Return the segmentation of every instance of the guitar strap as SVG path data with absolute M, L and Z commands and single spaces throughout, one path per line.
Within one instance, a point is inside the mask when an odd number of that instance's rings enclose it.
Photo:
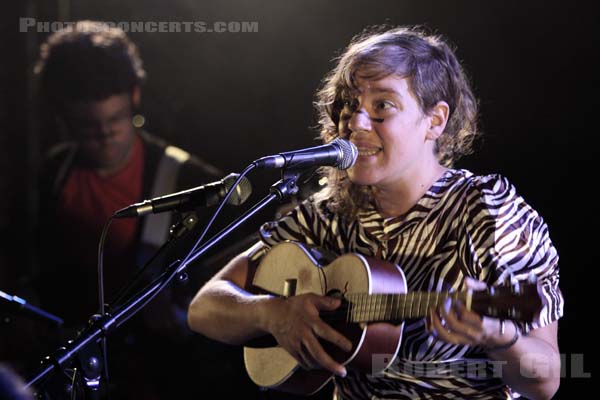
M 154 198 L 174 192 L 176 189 L 178 173 L 181 166 L 190 158 L 190 154 L 183 150 L 173 146 L 167 146 L 164 151 L 158 166 L 152 188 L 150 197 Z M 154 247 L 159 247 L 167 241 L 171 222 L 171 217 L 170 213 L 161 213 L 159 214 L 150 214 L 144 218 L 140 239 L 143 245 Z

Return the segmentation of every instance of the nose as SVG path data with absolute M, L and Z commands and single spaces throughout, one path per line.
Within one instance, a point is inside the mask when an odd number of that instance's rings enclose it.
M 113 126 L 114 124 L 106 121 L 99 124 L 98 127 L 97 139 L 100 141 L 106 142 L 112 140 L 115 135 L 115 131 Z
M 371 120 L 366 110 L 361 108 L 353 112 L 348 123 L 348 128 L 349 126 L 350 131 L 354 132 L 359 131 L 371 131 Z

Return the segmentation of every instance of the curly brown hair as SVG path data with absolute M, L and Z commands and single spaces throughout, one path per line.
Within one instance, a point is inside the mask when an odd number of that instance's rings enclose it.
M 354 37 L 338 60 L 336 67 L 324 78 L 315 103 L 319 115 L 320 135 L 324 142 L 328 142 L 339 136 L 338 127 L 345 94 L 356 89 L 356 77 L 358 70 L 362 79 L 377 80 L 395 74 L 407 79 L 411 90 L 424 114 L 428 115 L 439 101 L 445 101 L 451 110 L 444 133 L 436 140 L 435 153 L 441 165 L 450 166 L 461 156 L 471 153 L 474 141 L 479 135 L 477 126 L 478 106 L 467 76 L 447 42 L 440 36 L 428 34 L 421 28 L 398 27 L 390 29 L 379 26 L 370 28 Z M 353 217 L 361 209 L 372 203 L 371 187 L 361 187 L 350 182 L 347 172 L 326 166 L 322 171 L 328 176 L 328 186 L 318 194 L 318 198 L 329 199 L 329 209 Z
M 141 84 L 145 77 L 145 73 L 138 49 L 122 30 L 101 22 L 85 20 L 77 23 L 51 35 L 41 47 L 40 54 L 34 72 L 39 75 L 42 94 L 50 106 L 59 109 L 67 102 L 101 100 L 115 94 L 130 93 L 134 86 Z

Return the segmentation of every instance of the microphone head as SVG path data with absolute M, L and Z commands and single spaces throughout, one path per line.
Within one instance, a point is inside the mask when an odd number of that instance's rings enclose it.
M 250 196 L 252 192 L 252 187 L 250 181 L 246 177 L 242 177 L 241 181 L 239 183 L 236 187 L 227 201 L 227 204 L 234 205 L 240 205 L 244 203 Z M 231 173 L 222 180 L 225 187 L 226 191 L 230 190 L 240 175 L 236 173 Z
M 347 140 L 341 138 L 337 138 L 330 143 L 337 146 L 340 150 L 342 156 L 338 162 L 335 167 L 341 170 L 345 170 L 353 166 L 357 160 L 358 154 L 358 149 L 354 144 Z

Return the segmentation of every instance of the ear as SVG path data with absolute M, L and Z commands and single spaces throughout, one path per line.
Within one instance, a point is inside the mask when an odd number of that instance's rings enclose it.
M 430 140 L 437 140 L 444 131 L 448 120 L 450 109 L 448 104 L 444 100 L 437 103 L 429 114 L 429 118 L 430 124 L 427 134 L 426 138 Z
M 131 96 L 132 106 L 134 110 L 139 109 L 141 102 L 141 89 L 139 85 L 135 85 L 132 89 Z

